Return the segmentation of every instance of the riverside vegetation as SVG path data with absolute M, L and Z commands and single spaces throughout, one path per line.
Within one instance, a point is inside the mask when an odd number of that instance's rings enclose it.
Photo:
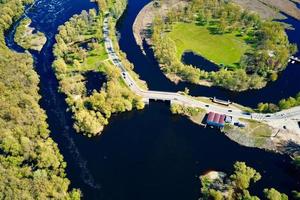
M 77 132 L 83 133 L 89 136 L 99 135 L 113 113 L 123 112 L 132 110 L 133 108 L 140 109 L 144 109 L 144 104 L 141 98 L 133 93 L 126 85 L 121 76 L 121 71 L 115 66 L 109 60 L 104 47 L 104 42 L 102 32 L 102 26 L 104 15 L 102 11 L 98 14 L 93 9 L 88 12 L 84 11 L 79 15 L 75 15 L 64 25 L 59 28 L 59 33 L 56 37 L 56 44 L 54 48 L 54 54 L 56 58 L 53 64 L 57 78 L 59 79 L 60 89 L 66 96 L 66 100 L 72 112 L 75 122 L 74 126 Z M 85 79 L 84 74 L 89 71 L 96 71 L 105 74 L 107 81 L 100 91 L 94 91 L 92 95 L 88 96 L 85 85 Z M 99 1 L 100 8 L 112 7 L 114 17 L 120 16 L 121 12 L 111 1 Z M 87 43 L 87 48 L 85 49 L 80 46 Z
M 32 49 L 32 50 L 41 51 L 41 50 L 46 42 L 48 40 L 47 39 L 43 33 L 38 31 L 37 33 L 33 33 L 34 30 L 35 29 L 30 27 L 31 21 L 32 20 L 28 18 L 24 18 L 20 23 L 16 30 L 16 32 L 14 38 L 15 41 L 18 45 L 27 50 Z
M 276 106 L 276 104 L 268 103 L 259 103 L 257 109 L 257 111 L 264 113 L 272 113 L 287 109 L 298 106 L 300 106 L 300 92 L 294 97 L 288 97 L 290 98 L 280 100 Z
M 211 0 L 192 0 L 186 6 L 171 9 L 164 17 L 158 16 L 155 19 L 152 26 L 152 42 L 155 56 L 160 64 L 161 68 L 166 75 L 175 81 L 179 79 L 193 83 L 219 86 L 234 91 L 243 91 L 249 89 L 258 89 L 264 87 L 268 81 L 274 81 L 278 78 L 278 73 L 285 69 L 290 55 L 297 51 L 296 45 L 290 44 L 282 23 L 271 21 L 263 21 L 258 15 L 248 12 L 232 2 Z M 183 51 L 191 50 L 219 65 L 220 70 L 216 72 L 207 72 L 190 65 L 183 64 L 180 60 Z
M 226 177 L 226 174 L 219 172 L 211 172 L 206 175 L 200 177 L 202 187 L 201 189 L 202 197 L 204 197 L 199 199 L 227 200 L 242 199 L 255 200 L 259 200 L 259 198 L 250 194 L 249 189 L 251 183 L 255 183 L 261 179 L 261 174 L 252 168 L 247 166 L 244 162 L 236 162 L 234 165 L 234 171 L 232 175 Z M 286 194 L 278 192 L 275 188 L 267 188 L 263 190 L 264 195 L 264 199 L 271 200 L 288 200 L 288 196 Z M 299 199 L 297 196 L 297 192 L 293 192 L 295 199 Z
M 50 137 L 45 113 L 40 107 L 38 103 L 40 96 L 38 93 L 38 87 L 39 79 L 33 68 L 33 60 L 29 53 L 16 53 L 6 47 L 4 37 L 4 33 L 20 16 L 24 11 L 24 5 L 33 2 L 30 0 L 0 0 L 0 108 L 0 199 L 80 199 L 80 192 L 77 190 L 69 190 L 70 181 L 65 177 L 65 168 L 66 164 L 56 145 Z M 93 42 L 94 37 L 90 37 L 93 44 L 88 44 L 88 49 L 100 50 L 102 51 L 86 51 L 87 56 L 81 56 L 87 62 L 79 62 L 80 66 L 76 71 L 75 66 L 65 63 L 64 57 L 55 61 L 54 66 L 60 62 L 63 64 L 54 70 L 65 70 L 69 73 L 62 73 L 60 77 L 69 76 L 73 73 L 78 75 L 82 75 L 84 67 L 87 71 L 94 70 L 107 74 L 109 84 L 110 76 L 116 76 L 111 78 L 118 83 L 120 87 L 122 83 L 115 72 L 120 73 L 111 64 L 105 60 L 105 54 L 100 43 Z M 94 19 L 93 23 L 94 25 L 100 16 L 95 16 L 95 10 L 82 14 L 90 20 Z M 65 29 L 72 33 L 76 33 L 78 37 L 89 38 L 90 34 L 85 35 L 79 34 L 69 22 L 70 29 Z M 234 180 L 248 181 L 248 176 L 244 177 L 245 173 L 232 179 Z M 79 23 L 75 27 L 85 27 L 80 16 L 75 16 L 72 20 L 79 19 Z M 104 64 L 93 69 L 99 57 L 102 57 L 99 61 Z M 71 43 L 61 43 L 64 50 L 70 48 L 64 45 Z M 270 195 L 275 193 L 278 198 L 278 193 L 271 189 Z M 80 55 L 74 52 L 73 55 L 65 54 L 72 57 Z M 74 43 L 74 49 L 78 49 L 78 44 Z M 114 8 L 114 12 L 117 16 L 118 9 Z M 88 63 L 88 60 L 91 65 L 83 65 L 83 63 Z M 295 198 L 300 196 L 295 191 Z M 94 29 L 83 29 L 88 32 Z M 95 92 L 100 96 L 102 92 Z M 279 197 L 285 197 L 281 193 Z M 114 4 L 120 5 L 119 1 Z M 80 97 L 83 101 L 87 99 Z M 91 58 L 90 54 L 95 54 Z M 296 159 L 295 162 L 300 163 Z M 91 18 L 91 15 L 96 17 Z
M 80 192 L 77 190 L 69 190 L 70 181 L 66 178 L 65 171 L 66 164 L 63 160 L 63 156 L 61 155 L 57 146 L 49 136 L 49 132 L 45 113 L 40 107 L 38 103 L 41 97 L 38 93 L 39 78 L 33 68 L 33 60 L 30 54 L 24 53 L 16 53 L 7 48 L 4 38 L 4 32 L 21 16 L 24 11 L 24 6 L 33 2 L 30 0 L 0 0 L 0 108 L 0 199 L 80 199 Z

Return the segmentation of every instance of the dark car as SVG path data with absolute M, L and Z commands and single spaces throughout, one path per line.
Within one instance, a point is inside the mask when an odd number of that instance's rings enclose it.
M 247 112 L 243 112 L 244 115 L 251 115 L 251 113 Z

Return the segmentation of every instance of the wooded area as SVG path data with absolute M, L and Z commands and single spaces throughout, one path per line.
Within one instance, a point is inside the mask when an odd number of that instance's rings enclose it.
M 69 192 L 70 181 L 66 178 L 65 171 L 66 164 L 63 160 L 63 156 L 61 155 L 57 146 L 49 136 L 48 126 L 46 122 L 46 114 L 40 107 L 38 103 L 41 97 L 38 93 L 38 89 L 39 78 L 33 68 L 33 61 L 31 55 L 26 53 L 17 53 L 10 50 L 5 46 L 4 33 L 20 16 L 24 11 L 24 5 L 33 2 L 30 0 L 0 0 L 0 108 L 0 199 L 80 199 L 80 193 L 77 189 Z
M 235 91 L 241 91 L 249 89 L 258 89 L 264 87 L 267 81 L 276 81 L 278 73 L 285 69 L 290 55 L 297 51 L 296 46 L 290 44 L 284 29 L 283 25 L 277 22 L 261 20 L 257 14 L 250 13 L 233 3 L 225 1 L 209 0 L 193 0 L 185 7 L 180 7 L 170 10 L 166 18 L 157 17 L 153 23 L 152 32 L 152 38 L 154 53 L 160 64 L 163 71 L 167 74 L 175 75 L 186 81 L 193 83 L 198 84 L 203 80 L 210 82 L 214 85 L 219 86 Z M 205 27 L 209 30 L 211 34 L 224 35 L 233 33 L 239 38 L 243 38 L 250 47 L 235 66 L 220 65 L 220 70 L 217 72 L 206 72 L 192 66 L 184 65 L 177 57 L 176 43 L 168 36 L 168 32 L 172 32 L 173 25 L 179 23 L 195 24 L 201 27 Z
M 135 108 L 141 109 L 145 106 L 141 98 L 134 94 L 126 85 L 123 81 L 121 75 L 121 71 L 108 60 L 108 56 L 105 51 L 103 38 L 102 34 L 103 12 L 100 12 L 98 16 L 95 10 L 90 10 L 88 13 L 84 11 L 79 15 L 75 15 L 63 26 L 59 27 L 59 33 L 56 37 L 57 43 L 54 48 L 54 54 L 56 59 L 53 65 L 60 84 L 60 90 L 67 95 L 67 102 L 74 115 L 75 123 L 74 127 L 79 132 L 92 136 L 100 134 L 104 127 L 113 113 L 129 111 Z M 100 91 L 94 90 L 93 94 L 88 96 L 85 85 L 86 79 L 83 75 L 89 71 L 95 71 L 105 74 L 107 81 L 103 86 Z M 82 44 L 87 44 L 87 48 L 81 48 Z M 110 4 L 106 2 L 105 6 Z M 115 8 L 114 10 L 119 10 Z

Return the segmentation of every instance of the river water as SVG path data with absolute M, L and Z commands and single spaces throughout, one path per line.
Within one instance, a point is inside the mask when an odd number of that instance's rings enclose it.
M 134 111 L 113 116 L 110 123 L 99 137 L 89 138 L 75 133 L 72 127 L 73 122 L 64 99 L 64 95 L 58 93 L 58 84 L 51 67 L 53 60 L 52 49 L 57 28 L 75 14 L 79 14 L 82 10 L 96 7 L 87 0 L 38 0 L 35 6 L 27 13 L 33 22 L 32 26 L 45 33 L 48 39 L 47 43 L 40 54 L 32 52 L 35 59 L 35 68 L 41 79 L 40 85 L 42 98 L 40 104 L 47 114 L 52 137 L 57 143 L 67 163 L 67 175 L 73 186 L 82 190 L 85 199 L 122 200 L 146 200 L 150 199 L 163 200 L 169 199 L 180 200 L 197 200 L 200 194 L 200 184 L 198 176 L 210 170 L 218 170 L 230 173 L 235 161 L 245 161 L 248 165 L 257 169 L 263 176 L 262 180 L 252 187 L 252 193 L 260 195 L 264 187 L 273 187 L 287 193 L 294 189 L 300 188 L 300 177 L 293 169 L 288 157 L 256 149 L 243 147 L 231 141 L 217 130 L 201 128 L 183 117 L 173 116 L 169 110 L 169 104 L 153 102 L 142 111 Z M 127 54 L 129 58 L 136 66 L 136 70 L 148 83 L 151 89 L 163 89 L 174 91 L 185 88 L 186 84 L 175 85 L 164 78 L 151 54 L 151 50 L 147 48 L 148 56 L 144 56 L 138 48 L 134 41 L 131 27 L 134 19 L 139 11 L 150 0 L 129 0 L 129 5 L 127 11 L 118 25 L 118 29 L 121 34 L 120 46 Z M 229 93 L 217 88 L 190 87 L 195 94 L 221 96 Z M 23 51 L 13 41 L 14 27 L 6 33 L 6 43 L 12 50 Z M 281 75 L 289 82 L 294 80 L 294 75 L 300 67 L 292 66 Z M 261 93 L 268 99 L 268 93 L 264 89 L 253 93 Z M 280 92 L 273 90 L 274 98 L 280 97 Z M 281 97 L 293 92 L 292 90 L 284 92 Z M 293 90 L 300 91 L 296 84 Z M 295 34 L 294 40 L 298 39 Z

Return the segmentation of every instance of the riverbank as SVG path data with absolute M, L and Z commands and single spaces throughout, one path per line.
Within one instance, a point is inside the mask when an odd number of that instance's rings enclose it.
M 256 12 L 261 16 L 266 19 L 282 19 L 286 18 L 283 14 L 279 13 L 281 12 L 294 18 L 298 20 L 300 19 L 300 10 L 295 3 L 299 3 L 299 1 L 285 0 L 278 1 L 276 0 L 235 0 L 233 1 L 239 4 L 243 7 L 247 9 L 252 10 Z
M 226 123 L 224 128 L 220 129 L 220 132 L 224 134 L 233 141 L 243 146 L 262 149 L 295 157 L 300 155 L 300 140 L 299 127 L 291 128 L 293 126 L 289 125 L 290 129 L 284 128 L 281 124 L 288 123 L 281 121 L 267 121 L 263 120 L 259 121 L 234 118 L 230 124 Z M 208 112 L 202 109 L 195 107 L 187 107 L 179 104 L 173 103 L 170 108 L 172 114 L 185 116 L 193 122 L 203 127 L 210 128 L 206 124 L 205 119 Z M 233 109 L 240 108 L 246 111 L 251 109 L 234 104 L 227 107 L 227 109 Z M 242 123 L 245 127 L 239 127 L 233 124 L 236 122 Z M 207 101 L 208 105 L 210 103 L 209 99 L 202 99 L 196 98 L 202 101 Z
M 170 9 L 184 6 L 187 4 L 187 0 L 163 0 L 165 1 L 160 1 L 160 6 L 158 7 L 155 6 L 153 1 L 149 3 L 141 10 L 136 18 L 134 23 L 133 26 L 133 33 L 137 43 L 143 51 L 144 52 L 143 47 L 143 43 L 144 39 L 149 45 L 151 45 L 151 41 L 150 39 L 151 35 L 149 29 L 151 28 L 153 20 L 154 20 L 155 16 L 159 15 L 162 16 L 166 16 L 166 15 Z
M 264 123 L 254 122 L 248 121 L 244 121 L 246 128 L 242 128 L 236 127 L 232 125 L 228 126 L 221 130 L 221 133 L 225 134 L 228 138 L 237 143 L 241 145 L 246 147 L 263 149 L 265 150 L 288 155 L 294 157 L 300 155 L 300 135 L 292 131 L 276 128 L 271 126 Z M 201 113 L 201 115 L 192 116 L 187 114 L 186 115 L 191 121 L 201 126 L 204 126 L 205 121 L 203 121 L 205 114 Z

